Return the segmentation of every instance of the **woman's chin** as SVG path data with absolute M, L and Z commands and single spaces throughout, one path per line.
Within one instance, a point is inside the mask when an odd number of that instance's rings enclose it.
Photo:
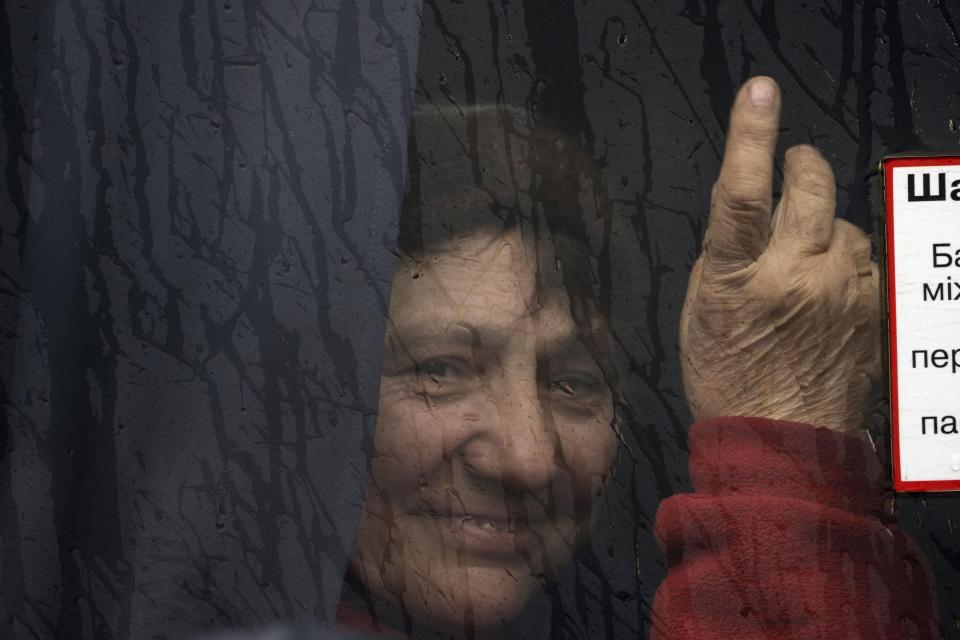
M 463 570 L 460 576 L 425 584 L 418 584 L 417 588 L 408 590 L 404 602 L 404 608 L 413 620 L 420 621 L 432 628 L 453 634 L 479 637 L 495 633 L 518 618 L 533 592 L 538 586 L 537 580 L 526 571 L 508 571 L 501 567 L 471 567 Z

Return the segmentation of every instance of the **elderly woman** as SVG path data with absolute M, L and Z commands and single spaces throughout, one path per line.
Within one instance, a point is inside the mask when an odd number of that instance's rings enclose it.
M 530 129 L 515 109 L 485 108 L 417 112 L 414 119 L 410 187 L 403 217 L 381 381 L 379 415 L 362 513 L 338 620 L 345 627 L 418 637 L 547 637 L 557 634 L 537 607 L 590 530 L 616 458 L 618 391 L 604 301 L 596 293 L 588 227 L 581 212 L 594 168 L 569 138 L 544 128 Z M 709 231 L 690 283 L 681 330 L 686 391 L 694 415 L 702 420 L 691 430 L 691 475 L 696 493 L 671 497 L 660 507 L 657 532 L 671 568 L 653 604 L 653 638 L 935 638 L 938 633 L 927 571 L 920 556 L 899 530 L 883 519 L 879 460 L 861 432 L 879 373 L 877 279 L 865 234 L 834 218 L 834 182 L 829 167 L 817 151 L 802 146 L 787 153 L 784 195 L 774 212 L 771 187 L 779 107 L 779 90 L 771 80 L 758 77 L 743 87 L 734 106 L 723 169 L 714 190 Z
M 543 580 L 548 582 L 590 530 L 596 503 L 615 458 L 614 370 L 608 363 L 608 331 L 589 282 L 589 247 L 569 228 L 579 219 L 554 217 L 548 223 L 535 212 L 550 197 L 535 180 L 551 181 L 582 159 L 574 150 L 557 148 L 563 138 L 526 129 L 517 113 L 482 107 L 462 115 L 452 110 L 414 116 L 415 144 L 421 162 L 414 166 L 411 194 L 401 223 L 400 258 L 393 282 L 380 393 L 380 411 L 362 514 L 351 562 L 351 583 L 363 597 L 340 617 L 367 606 L 381 624 L 408 630 L 432 629 L 479 635 L 515 619 Z M 472 164 L 452 139 L 449 128 L 465 123 L 479 130 Z

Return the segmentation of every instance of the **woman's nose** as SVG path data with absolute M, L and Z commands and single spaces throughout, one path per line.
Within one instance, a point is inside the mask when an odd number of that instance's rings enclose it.
M 549 486 L 559 470 L 560 444 L 550 415 L 543 403 L 535 372 L 502 372 L 488 387 L 488 395 L 484 413 L 477 421 L 478 430 L 466 444 L 462 453 L 465 461 L 473 474 L 501 483 L 504 489 L 522 492 L 532 492 Z

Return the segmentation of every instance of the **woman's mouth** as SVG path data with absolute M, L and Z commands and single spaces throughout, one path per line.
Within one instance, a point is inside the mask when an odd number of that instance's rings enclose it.
M 487 556 L 517 556 L 526 554 L 533 537 L 529 527 L 525 521 L 501 516 L 474 514 L 420 514 L 437 524 L 443 531 L 452 537 L 458 551 L 468 554 Z

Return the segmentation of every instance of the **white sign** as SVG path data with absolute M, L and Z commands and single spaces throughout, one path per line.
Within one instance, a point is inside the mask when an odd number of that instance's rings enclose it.
M 960 157 L 891 158 L 884 162 L 887 221 L 887 281 L 888 287 L 894 488 L 899 491 L 929 491 L 960 490 L 960 317 Z

